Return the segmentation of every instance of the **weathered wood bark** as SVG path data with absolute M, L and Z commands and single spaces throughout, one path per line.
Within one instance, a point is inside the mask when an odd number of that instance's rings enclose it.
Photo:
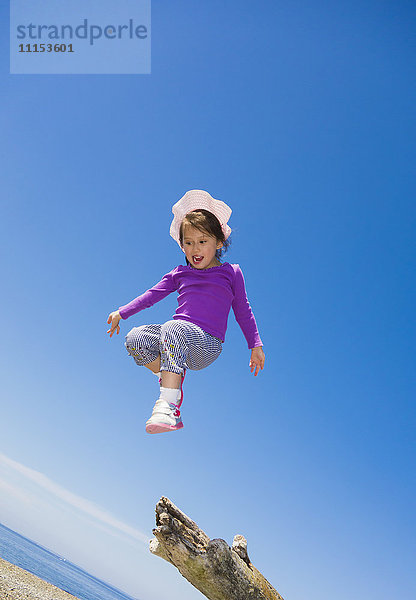
M 150 551 L 174 565 L 189 582 L 211 600 L 284 600 L 251 562 L 247 553 L 247 543 L 242 535 L 235 536 L 232 548 L 222 539 L 210 539 L 192 520 L 175 506 L 168 498 L 162 497 L 156 506 L 156 528 L 152 530 L 155 536 L 150 543 Z

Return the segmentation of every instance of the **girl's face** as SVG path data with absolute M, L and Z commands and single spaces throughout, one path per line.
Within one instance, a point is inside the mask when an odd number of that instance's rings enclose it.
M 215 255 L 217 250 L 223 246 L 222 242 L 217 241 L 216 238 L 205 232 L 203 232 L 189 224 L 185 224 L 183 229 L 183 250 L 190 265 L 197 269 L 207 269 L 220 264 Z

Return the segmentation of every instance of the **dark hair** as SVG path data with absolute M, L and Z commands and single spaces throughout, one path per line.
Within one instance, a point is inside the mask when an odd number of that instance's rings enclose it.
M 219 259 L 228 248 L 230 244 L 230 240 L 226 239 L 220 223 L 217 217 L 209 211 L 204 209 L 196 209 L 185 216 L 181 223 L 179 233 L 179 238 L 181 246 L 183 247 L 183 242 L 184 226 L 189 224 L 202 232 L 214 237 L 218 242 L 222 242 L 223 247 L 216 250 L 216 258 Z

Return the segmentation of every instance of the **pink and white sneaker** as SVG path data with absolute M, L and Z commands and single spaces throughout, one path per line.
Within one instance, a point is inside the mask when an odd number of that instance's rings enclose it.
M 146 423 L 146 432 L 152 434 L 173 431 L 183 428 L 183 425 L 178 405 L 170 403 L 163 398 L 159 398 L 156 403 L 153 409 L 152 415 Z
M 181 380 L 181 386 L 180 390 L 173 390 L 165 388 L 161 388 L 161 395 L 155 404 L 151 417 L 146 423 L 146 432 L 152 434 L 173 431 L 183 428 L 183 424 L 180 413 L 179 407 L 181 406 L 183 399 L 183 393 L 182 386 L 185 375 L 185 370 Z M 174 398 L 175 402 L 172 401 Z

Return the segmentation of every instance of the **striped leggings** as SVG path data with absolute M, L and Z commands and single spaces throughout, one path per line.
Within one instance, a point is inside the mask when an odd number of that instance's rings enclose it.
M 202 330 L 198 325 L 182 320 L 172 320 L 162 324 L 153 324 L 134 327 L 126 336 L 125 348 L 139 366 L 143 366 L 152 362 L 160 355 L 161 363 L 160 370 L 182 374 L 184 369 L 199 370 L 208 366 L 218 358 L 222 350 L 222 341 Z

